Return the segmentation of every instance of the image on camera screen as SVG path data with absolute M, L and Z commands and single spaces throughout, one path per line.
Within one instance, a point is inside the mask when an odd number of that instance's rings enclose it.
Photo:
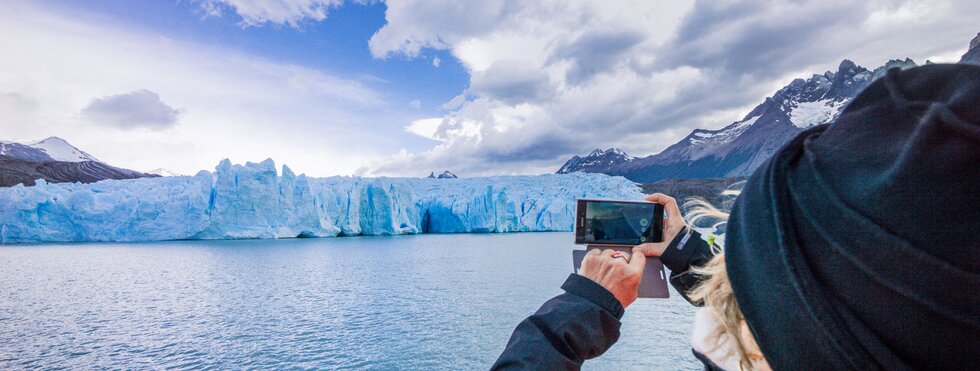
M 602 243 L 632 245 L 640 244 L 648 241 L 651 227 L 654 207 L 650 204 L 636 203 L 588 202 L 586 206 L 584 243 Z

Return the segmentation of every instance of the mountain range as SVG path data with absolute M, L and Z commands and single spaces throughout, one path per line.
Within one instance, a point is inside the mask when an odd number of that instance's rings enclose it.
M 7 187 L 19 184 L 34 185 L 38 178 L 52 183 L 67 182 L 89 183 L 107 179 L 128 179 L 159 176 L 136 171 L 114 167 L 75 147 L 63 139 L 54 137 L 34 142 L 23 143 L 0 141 L 0 186 Z
M 780 147 L 803 130 L 816 125 L 833 122 L 851 100 L 871 82 L 882 76 L 891 68 L 907 69 L 918 65 L 910 59 L 892 60 L 872 70 L 859 66 L 847 59 L 843 60 L 836 70 L 814 75 L 807 79 L 796 79 L 767 98 L 741 119 L 717 130 L 696 129 L 683 139 L 657 154 L 639 158 L 630 156 L 620 149 L 595 150 L 586 156 L 572 156 L 556 173 L 589 172 L 623 176 L 638 183 L 651 183 L 672 178 L 727 178 L 748 176 Z M 980 33 L 959 63 L 980 63 Z

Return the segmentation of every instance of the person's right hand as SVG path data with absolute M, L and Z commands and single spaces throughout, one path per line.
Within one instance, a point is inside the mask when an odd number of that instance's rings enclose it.
M 641 251 L 645 256 L 658 257 L 663 254 L 670 242 L 686 227 L 686 223 L 683 218 L 676 200 L 672 197 L 661 193 L 656 193 L 643 197 L 647 201 L 658 203 L 664 206 L 667 215 L 664 225 L 663 242 L 642 244 L 635 247 L 633 251 Z
M 610 249 L 603 250 L 597 249 L 591 249 L 585 256 L 581 265 L 580 274 L 610 291 L 621 304 L 625 308 L 635 301 L 638 294 L 637 290 L 643 275 L 646 259 L 634 249 L 634 259 L 630 254 Z

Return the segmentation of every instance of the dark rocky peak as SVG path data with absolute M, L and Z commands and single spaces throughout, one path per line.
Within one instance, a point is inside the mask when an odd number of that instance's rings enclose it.
M 842 100 L 852 98 L 866 86 L 871 81 L 872 73 L 864 68 L 845 58 L 840 64 L 838 70 L 834 75 L 829 89 L 822 98 L 825 99 Z
M 615 166 L 631 162 L 634 158 L 618 148 L 610 148 L 606 150 L 596 149 L 591 152 L 586 157 L 574 156 L 570 159 L 558 170 L 557 174 L 563 174 L 582 171 L 583 172 L 600 172 L 604 169 L 610 166 Z
M 609 148 L 605 150 L 600 149 L 596 149 L 589 153 L 585 158 L 592 158 L 605 156 L 630 157 L 623 151 L 617 148 Z
M 430 179 L 453 179 L 458 178 L 456 175 L 451 172 L 447 170 L 437 176 L 434 172 L 430 172 L 430 174 L 425 178 Z
M 887 71 L 893 68 L 898 68 L 903 70 L 919 66 L 911 59 L 907 57 L 905 60 L 893 59 L 895 60 L 890 60 L 883 65 L 877 68 L 873 72 L 872 77 L 872 81 L 877 79 L 885 75 Z
M 786 111 L 796 106 L 792 102 L 813 102 L 822 99 L 830 89 L 832 85 L 832 77 L 827 77 L 827 74 L 820 75 L 815 74 L 807 80 L 801 79 L 796 79 L 785 87 L 777 91 L 771 99 Z
M 627 154 L 623 151 L 617 148 L 609 148 L 605 150 L 597 149 L 593 150 L 590 154 L 585 157 L 580 159 L 587 160 L 596 160 L 600 159 L 629 161 L 633 158 Z
M 758 105 L 743 118 L 743 121 L 753 117 L 760 116 L 768 110 L 780 108 L 782 102 L 778 102 L 772 97 L 767 97 L 763 102 Z M 774 97 L 779 94 L 777 93 Z
M 960 63 L 980 64 L 980 33 L 978 33 L 976 37 L 970 42 L 968 51 L 964 54 L 959 62 Z
M 843 59 L 839 65 L 838 70 L 838 74 L 843 73 L 852 76 L 866 69 L 857 65 L 852 61 L 848 59 Z
M 630 156 L 624 151 L 620 149 L 616 148 L 610 148 L 605 151 L 604 150 L 604 155 L 610 155 L 614 156 L 628 159 L 632 159 L 632 157 Z

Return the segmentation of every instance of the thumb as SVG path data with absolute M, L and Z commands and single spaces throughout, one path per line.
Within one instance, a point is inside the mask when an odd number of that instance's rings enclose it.
M 668 243 L 661 242 L 659 243 L 646 243 L 638 245 L 633 248 L 633 252 L 634 254 L 638 253 L 647 256 L 651 256 L 656 257 L 662 255 L 666 248 Z
M 638 249 L 634 248 L 633 253 L 630 257 L 629 266 L 633 269 L 637 271 L 641 271 L 642 272 L 645 267 L 646 261 L 646 256 Z

